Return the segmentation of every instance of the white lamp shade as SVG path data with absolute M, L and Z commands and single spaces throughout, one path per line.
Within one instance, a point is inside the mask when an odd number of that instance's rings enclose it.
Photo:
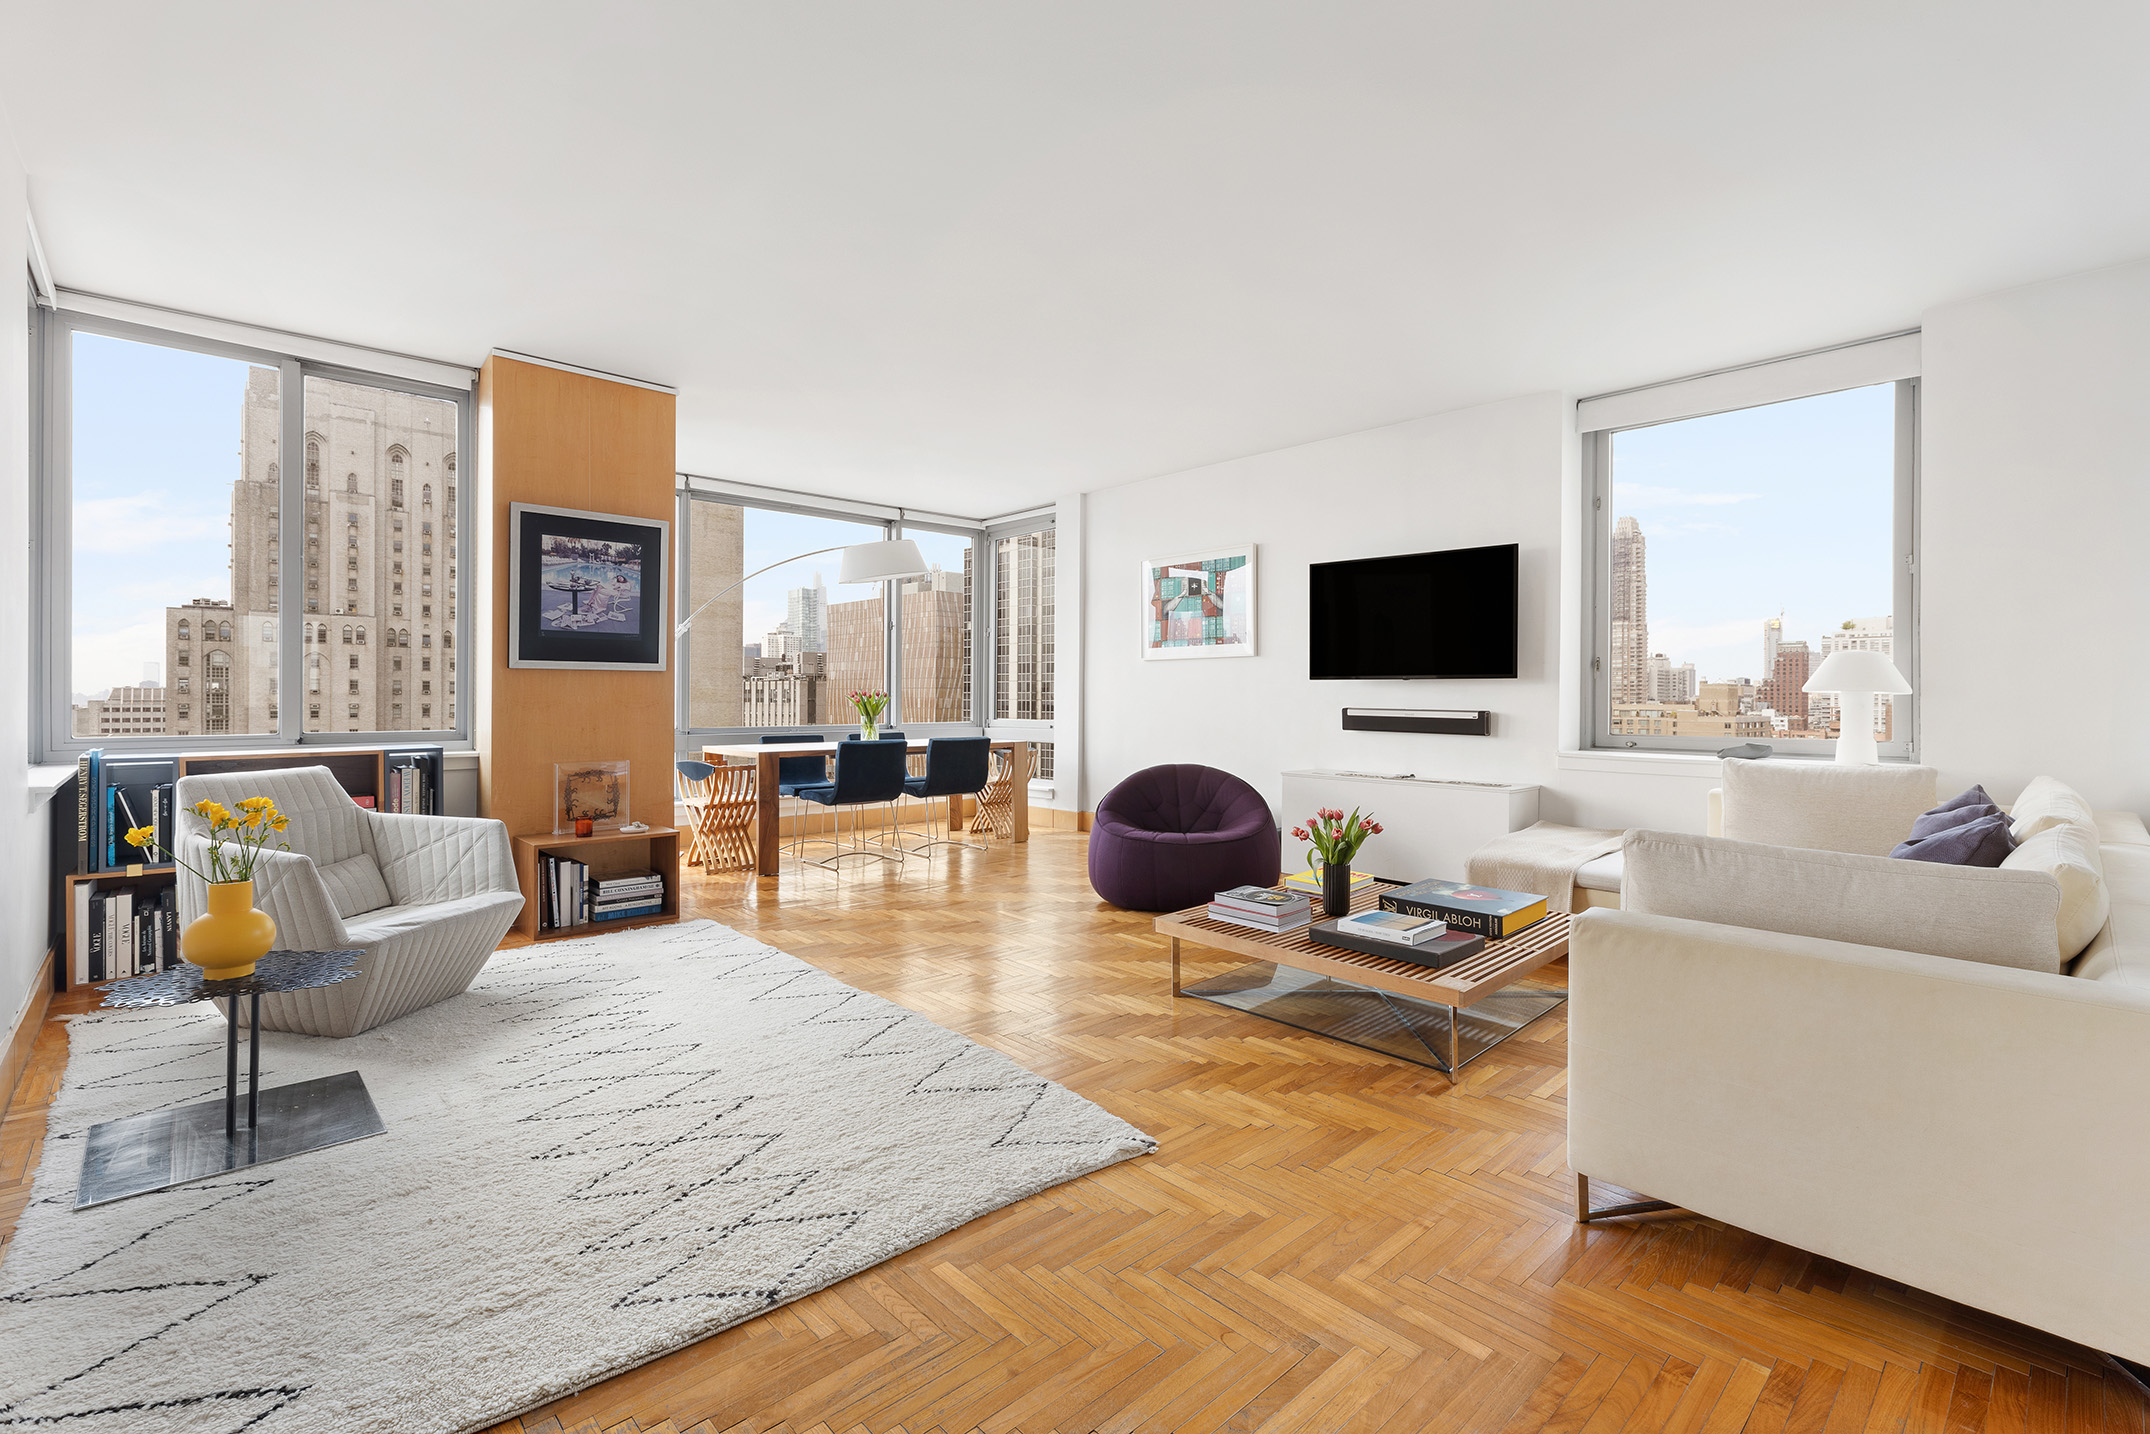
M 838 582 L 844 584 L 863 584 L 926 576 L 928 567 L 915 541 L 908 539 L 852 544 L 844 549 Z
M 1829 655 L 1813 673 L 1802 689 L 1805 693 L 1854 692 L 1886 694 L 1909 694 L 1913 689 L 1887 656 L 1872 650 L 1840 650 Z

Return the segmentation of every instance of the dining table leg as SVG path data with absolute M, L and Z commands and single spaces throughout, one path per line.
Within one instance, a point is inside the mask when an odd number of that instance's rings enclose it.
M 775 880 L 779 873 L 780 819 L 780 797 L 778 791 L 779 755 L 767 751 L 757 754 L 756 804 L 756 872 L 761 880 Z
M 1027 742 L 1019 741 L 1012 744 L 1010 782 L 1011 812 L 1010 821 L 1012 841 L 1020 843 L 1027 842 L 1029 833 L 1029 789 L 1031 769 L 1031 745 Z

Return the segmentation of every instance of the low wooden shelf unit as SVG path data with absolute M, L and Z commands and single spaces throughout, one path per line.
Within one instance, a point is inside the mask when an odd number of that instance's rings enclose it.
M 680 830 L 672 827 L 653 827 L 641 832 L 606 831 L 583 837 L 566 832 L 516 835 L 512 842 L 517 879 L 526 902 L 513 928 L 537 941 L 572 938 L 679 921 Z M 596 878 L 649 869 L 657 872 L 664 880 L 665 890 L 660 914 L 593 922 L 566 928 L 544 927 L 540 885 L 541 856 L 562 856 L 586 864 Z

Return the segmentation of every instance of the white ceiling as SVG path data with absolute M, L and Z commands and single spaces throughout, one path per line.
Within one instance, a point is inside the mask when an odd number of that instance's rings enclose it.
M 501 346 L 678 385 L 680 465 L 689 471 L 982 516 L 1071 492 L 1533 390 L 1598 391 L 1906 327 L 1931 303 L 2150 253 L 2150 8 L 2137 3 L 1815 0 L 1799 4 L 1082 0 L 1078 3 L 186 4 L 6 0 L 0 11 L 9 110 L 54 271 L 64 286 L 470 363 Z

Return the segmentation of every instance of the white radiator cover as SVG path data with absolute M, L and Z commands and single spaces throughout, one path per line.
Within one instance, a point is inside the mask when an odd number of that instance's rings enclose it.
M 1283 835 L 1282 867 L 1287 874 L 1306 867 L 1308 844 L 1294 840 L 1289 833 L 1323 807 L 1367 813 L 1383 826 L 1383 832 L 1369 839 L 1354 861 L 1354 870 L 1393 880 L 1464 879 L 1468 856 L 1493 838 L 1531 825 L 1539 819 L 1539 786 L 1351 775 L 1339 771 L 1305 770 L 1283 773 L 1283 810 L 1277 814 Z

